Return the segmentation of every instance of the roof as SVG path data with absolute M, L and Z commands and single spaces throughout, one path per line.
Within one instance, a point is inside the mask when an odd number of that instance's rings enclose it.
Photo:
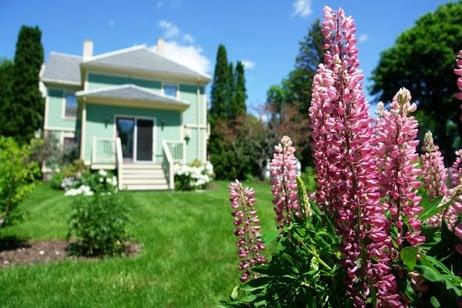
M 63 84 L 72 85 L 81 85 L 81 81 L 80 68 L 81 57 L 79 56 L 51 52 L 49 58 L 42 76 L 42 81 L 47 82 Z
M 114 100 L 127 101 L 133 102 L 133 101 L 154 103 L 162 105 L 166 107 L 174 107 L 185 108 L 189 106 L 189 103 L 173 98 L 166 96 L 144 88 L 131 84 L 125 84 L 127 85 L 114 86 L 102 88 L 94 90 L 86 91 L 80 91 L 76 92 L 76 96 L 79 97 L 106 99 Z
M 170 76 L 177 76 L 195 80 L 206 83 L 210 81 L 210 76 L 195 71 L 165 57 L 145 45 L 139 45 L 133 47 L 116 51 L 94 56 L 88 60 L 82 62 L 83 65 L 88 66 L 107 68 L 112 68 L 126 70 L 133 70 L 157 74 L 164 74 Z

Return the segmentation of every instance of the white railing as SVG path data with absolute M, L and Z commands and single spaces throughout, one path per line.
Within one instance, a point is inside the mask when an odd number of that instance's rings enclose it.
M 169 147 L 165 139 L 162 143 L 162 150 L 163 148 L 162 155 L 162 167 L 165 173 L 168 177 L 168 183 L 169 189 L 173 190 L 174 188 L 174 170 L 173 165 L 174 161 L 171 154 Z
M 115 153 L 116 155 L 116 147 L 114 138 L 98 137 L 93 137 L 92 158 L 92 164 L 115 164 L 116 162 Z
M 173 161 L 179 163 L 185 163 L 185 152 L 186 146 L 185 141 L 166 141 L 166 143 L 171 154 Z
M 123 188 L 123 155 L 122 150 L 121 139 L 120 138 L 116 138 L 116 150 L 117 164 L 117 168 L 118 186 L 121 191 Z

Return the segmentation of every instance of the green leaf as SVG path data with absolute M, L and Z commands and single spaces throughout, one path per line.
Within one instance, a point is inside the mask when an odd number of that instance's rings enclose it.
M 416 247 L 406 247 L 402 249 L 400 253 L 400 257 L 402 261 L 407 268 L 412 271 L 414 268 L 416 264 L 417 258 L 418 248 Z
M 433 307 L 437 308 L 441 307 L 441 306 L 437 298 L 433 296 L 432 296 L 430 300 L 431 303 Z
M 232 291 L 231 295 L 230 296 L 231 300 L 237 300 L 238 298 L 239 290 L 239 286 L 235 286 Z
M 419 214 L 419 219 L 423 221 L 424 221 L 433 216 L 445 210 L 450 204 L 449 202 L 442 204 L 441 205 L 442 197 L 437 198 L 433 199 L 429 199 L 429 198 L 424 196 L 422 200 L 421 204 L 424 210 Z
M 262 238 L 263 242 L 267 245 L 271 243 L 277 238 L 279 234 L 278 231 L 273 230 L 273 231 L 268 232 L 264 232 L 262 236 Z

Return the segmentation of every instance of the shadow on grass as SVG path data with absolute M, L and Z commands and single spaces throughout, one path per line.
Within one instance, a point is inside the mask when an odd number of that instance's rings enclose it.
M 28 243 L 28 239 L 18 237 L 13 235 L 14 236 L 8 236 L 0 237 L 0 252 L 14 250 L 22 248 L 27 248 L 31 247 L 30 243 Z

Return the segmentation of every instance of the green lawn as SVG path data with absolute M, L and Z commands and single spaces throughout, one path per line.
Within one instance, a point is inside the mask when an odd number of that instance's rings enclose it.
M 66 261 L 58 263 L 12 267 L 0 270 L 0 305 L 19 306 L 171 306 L 176 307 L 193 306 L 208 307 L 217 305 L 220 299 L 226 298 L 239 279 L 239 273 L 236 268 L 238 260 L 235 251 L 233 228 L 227 193 L 227 182 L 214 182 L 214 188 L 206 192 L 144 192 L 132 193 L 135 201 L 132 217 L 134 223 L 131 229 L 134 238 L 144 246 L 140 255 L 133 258 L 111 258 L 99 261 Z M 41 183 L 22 207 L 29 212 L 24 223 L 1 231 L 0 236 L 15 235 L 33 240 L 65 238 L 71 199 Z M 275 229 L 269 184 L 264 183 L 251 183 L 257 194 L 257 204 L 264 231 Z

